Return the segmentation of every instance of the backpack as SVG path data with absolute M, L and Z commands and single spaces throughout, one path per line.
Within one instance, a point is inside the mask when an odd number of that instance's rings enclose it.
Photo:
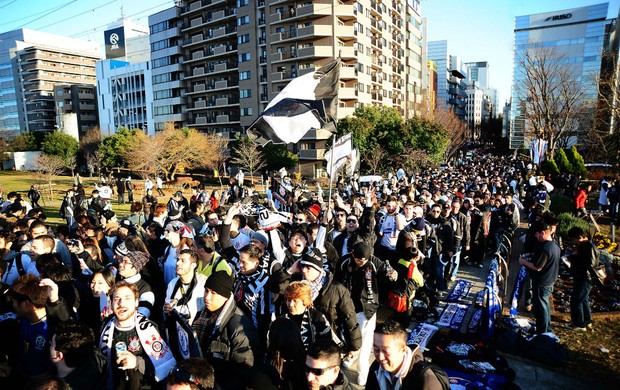
M 60 217 L 64 219 L 65 218 L 66 218 L 65 210 L 66 206 L 66 199 L 64 199 L 60 207 L 59 214 Z
M 22 262 L 22 258 L 23 254 L 21 253 L 17 253 L 15 257 L 10 261 L 6 262 L 9 263 L 5 272 L 7 276 L 11 270 L 13 266 L 17 267 L 18 275 L 21 276 L 25 275 L 26 273 Z
M 420 389 L 424 388 L 424 383 L 423 379 L 424 375 L 427 370 L 432 370 L 440 383 L 443 390 L 450 390 L 450 381 L 448 376 L 442 368 L 436 365 L 426 361 L 419 361 L 413 365 L 413 366 L 408 376 L 411 375 L 415 384 L 414 389 Z

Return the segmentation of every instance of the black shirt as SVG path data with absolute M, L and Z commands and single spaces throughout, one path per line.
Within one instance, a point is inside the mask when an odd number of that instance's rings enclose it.
M 555 241 L 547 241 L 539 243 L 536 253 L 533 258 L 533 264 L 540 270 L 531 272 L 532 281 L 542 286 L 552 286 L 555 282 L 557 278 L 559 270 L 559 265 L 561 257 L 561 249 Z

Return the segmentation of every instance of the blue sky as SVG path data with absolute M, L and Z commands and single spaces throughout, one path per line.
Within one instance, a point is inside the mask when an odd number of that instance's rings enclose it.
M 422 13 L 429 21 L 429 40 L 448 40 L 450 53 L 457 55 L 464 61 L 488 61 L 490 65 L 490 77 L 492 86 L 499 90 L 498 102 L 500 106 L 509 98 L 511 85 L 513 30 L 515 16 L 559 10 L 606 2 L 597 0 L 422 0 Z M 166 0 L 0 0 L 0 32 L 25 27 L 90 40 L 103 42 L 103 31 L 108 24 L 120 18 L 122 6 L 125 15 L 140 24 L 148 25 L 148 15 L 172 6 L 174 1 Z M 620 4 L 620 0 L 610 0 L 608 17 L 616 17 Z
M 503 107 L 504 103 L 510 96 L 513 56 L 514 20 L 516 16 L 547 12 L 603 3 L 607 1 L 595 0 L 454 0 L 422 0 L 422 16 L 428 19 L 428 40 L 448 40 L 448 49 L 451 54 L 459 56 L 464 62 L 477 61 L 489 61 L 491 86 L 498 88 L 498 106 Z M 610 0 L 609 4 L 608 17 L 617 17 L 620 4 L 620 0 Z

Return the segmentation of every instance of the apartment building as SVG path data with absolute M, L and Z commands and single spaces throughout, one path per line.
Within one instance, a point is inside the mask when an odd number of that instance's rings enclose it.
M 467 87 L 467 72 L 458 56 L 451 55 L 448 49 L 448 41 L 442 40 L 428 42 L 428 59 L 436 63 L 437 69 L 437 106 L 440 107 L 453 109 L 456 115 L 466 121 L 466 115 L 467 95 L 466 91 Z
M 422 104 L 422 62 L 420 0 L 371 1 L 367 0 L 311 0 L 302 1 L 198 0 L 177 2 L 177 6 L 150 16 L 153 75 L 164 74 L 160 83 L 154 82 L 155 106 L 169 106 L 177 121 L 205 132 L 220 134 L 229 138 L 242 133 L 261 113 L 269 102 L 294 78 L 315 70 L 339 56 L 343 64 L 340 75 L 338 118 L 353 115 L 355 108 L 365 105 L 386 105 L 396 108 L 405 117 L 414 115 Z M 328 132 L 317 128 L 291 149 L 298 154 L 303 175 L 314 176 L 323 174 L 323 155 Z M 159 115 L 155 108 L 156 128 L 165 123 L 164 114 Z
M 95 63 L 99 58 L 99 49 L 96 43 L 61 36 L 28 29 L 19 29 L 0 34 L 0 108 L 0 127 L 14 135 L 27 131 L 54 131 L 57 125 L 54 98 L 54 86 L 60 84 L 95 84 Z
M 65 114 L 76 114 L 76 125 L 79 141 L 79 137 L 89 130 L 99 125 L 98 121 L 97 100 L 96 87 L 88 84 L 63 84 L 54 86 L 54 99 L 56 111 L 56 120 L 58 128 L 62 128 L 61 119 Z

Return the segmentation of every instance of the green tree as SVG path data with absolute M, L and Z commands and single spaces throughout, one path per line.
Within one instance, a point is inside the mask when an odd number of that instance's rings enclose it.
M 266 162 L 265 169 L 273 171 L 276 171 L 283 167 L 286 169 L 292 169 L 298 165 L 298 156 L 289 151 L 285 144 L 277 144 L 270 143 L 263 145 L 262 149 Z
M 10 143 L 10 151 L 14 152 L 29 151 L 40 150 L 35 135 L 31 132 L 25 132 L 24 134 L 16 136 Z
M 57 131 L 49 133 L 45 136 L 41 145 L 41 149 L 43 153 L 49 156 L 55 156 L 60 158 L 64 163 L 66 168 L 72 168 L 71 165 L 74 165 L 74 161 L 78 151 L 78 142 L 75 138 L 68 134 Z
M 551 174 L 549 175 L 555 176 L 559 175 L 560 172 L 556 163 L 553 158 L 549 158 L 543 162 L 541 167 L 541 171 L 546 175 Z
M 450 139 L 445 129 L 437 122 L 429 118 L 415 116 L 405 121 L 404 131 L 400 138 L 408 139 L 407 150 L 418 150 L 426 152 L 430 160 L 436 163 L 440 163 L 446 150 L 450 144 Z
M 567 156 L 563 149 L 559 149 L 554 158 L 558 168 L 561 173 L 571 173 L 573 172 L 573 168 L 567 157 Z
M 572 146 L 568 151 L 567 157 L 572 167 L 572 173 L 581 176 L 584 180 L 588 174 L 583 157 L 581 155 L 577 150 L 576 146 Z
M 124 127 L 120 127 L 114 135 L 104 137 L 99 148 L 101 155 L 101 163 L 103 167 L 110 169 L 117 167 L 124 167 L 127 165 L 127 161 L 125 157 L 127 149 L 135 140 L 135 136 L 138 130 L 130 130 Z

